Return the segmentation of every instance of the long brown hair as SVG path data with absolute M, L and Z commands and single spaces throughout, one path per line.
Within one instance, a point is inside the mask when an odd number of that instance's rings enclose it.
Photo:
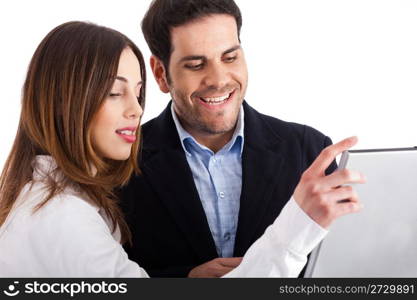
M 52 155 L 58 167 L 53 173 L 61 172 L 66 176 L 49 176 L 48 186 L 49 194 L 41 204 L 35 207 L 35 212 L 54 196 L 70 185 L 75 185 L 88 195 L 91 201 L 106 212 L 113 224 L 113 232 L 119 226 L 122 236 L 122 242 L 130 241 L 130 233 L 113 192 L 114 188 L 126 183 L 134 171 L 138 174 L 137 158 L 140 140 L 139 129 L 129 159 L 125 161 L 116 161 L 99 157 L 91 142 L 91 122 L 110 91 L 117 73 L 120 55 L 125 48 L 129 47 L 139 59 L 143 84 L 138 101 L 143 109 L 145 102 L 145 89 L 146 77 L 143 57 L 139 49 L 126 36 L 112 29 L 85 22 L 67 22 L 53 29 L 42 41 L 36 50 L 29 65 L 27 76 L 23 87 L 21 116 L 16 137 L 0 178 L 0 225 L 3 224 L 23 186 L 32 180 L 33 169 L 31 165 L 36 155 Z M 97 171 L 93 175 L 92 164 Z

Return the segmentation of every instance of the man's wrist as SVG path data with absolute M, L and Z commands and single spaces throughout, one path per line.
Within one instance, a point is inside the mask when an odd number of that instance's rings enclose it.
M 302 210 L 293 197 L 292 196 L 281 212 L 280 215 L 274 223 L 274 229 L 280 238 L 280 242 L 284 244 L 292 251 L 299 254 L 306 255 L 310 253 L 326 235 L 328 231 L 319 225 Z

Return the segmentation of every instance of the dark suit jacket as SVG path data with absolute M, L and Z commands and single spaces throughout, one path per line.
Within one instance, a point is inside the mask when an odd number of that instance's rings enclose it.
M 125 247 L 130 259 L 135 261 L 148 272 L 151 277 L 186 277 L 190 270 L 196 266 L 218 257 L 212 235 L 182 147 L 168 106 L 159 116 L 143 125 L 143 146 L 140 161 L 142 175 L 133 177 L 127 186 L 122 191 L 122 205 L 133 235 L 133 246 Z M 235 242 L 234 256 L 243 256 L 252 243 L 261 236 L 267 227 L 273 222 L 292 195 L 303 171 L 309 166 L 324 147 L 331 144 L 331 140 L 316 130 L 307 126 L 286 122 L 259 113 L 244 101 L 244 144 L 242 160 L 242 189 L 237 231 Z M 327 171 L 335 169 L 334 163 Z

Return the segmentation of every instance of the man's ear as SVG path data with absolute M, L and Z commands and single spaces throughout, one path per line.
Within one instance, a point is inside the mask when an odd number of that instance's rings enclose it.
M 161 60 L 156 57 L 156 56 L 152 55 L 150 59 L 150 63 L 153 74 L 161 91 L 164 93 L 168 93 L 170 91 L 169 90 L 165 68 Z

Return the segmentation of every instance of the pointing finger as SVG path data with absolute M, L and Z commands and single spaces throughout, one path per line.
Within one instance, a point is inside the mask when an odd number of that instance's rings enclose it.
M 306 171 L 309 175 L 323 176 L 325 172 L 329 165 L 333 162 L 337 155 L 341 154 L 342 152 L 347 150 L 353 146 L 357 143 L 357 137 L 350 137 L 339 142 L 335 144 L 329 146 L 324 149 Z

